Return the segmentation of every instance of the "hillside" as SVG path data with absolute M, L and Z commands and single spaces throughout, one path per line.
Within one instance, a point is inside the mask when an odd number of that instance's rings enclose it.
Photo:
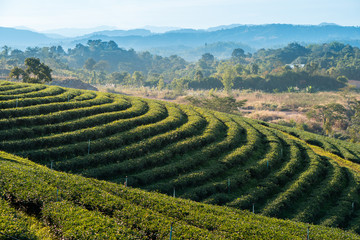
M 174 237 L 179 239 L 190 238 L 233 238 L 251 238 L 254 234 L 261 239 L 305 239 L 307 224 L 270 219 L 258 215 L 248 214 L 248 210 L 268 216 L 352 230 L 360 233 L 359 172 L 360 150 L 359 145 L 327 138 L 289 128 L 188 106 L 119 95 L 49 86 L 0 82 L 0 150 L 29 158 L 32 162 L 5 153 L 1 153 L 0 182 L 2 194 L 2 216 L 24 217 L 24 221 L 39 228 L 44 224 L 50 225 L 41 232 L 51 231 L 66 238 L 87 238 L 73 233 L 95 219 L 104 223 L 104 229 L 114 229 L 113 234 L 117 233 L 142 238 L 168 238 L 170 223 L 174 222 Z M 318 226 L 311 226 L 312 239 L 357 239 L 357 235 Z M 208 203 L 228 206 L 223 208 L 178 199 L 178 197 Z M 175 198 L 133 189 L 134 187 L 167 194 Z M 71 175 L 54 171 L 48 168 L 75 174 Z M 89 221 L 74 221 L 80 216 Z M 22 209 L 24 213 L 18 213 L 14 208 Z M 107 181 L 84 178 L 78 175 Z M 130 188 L 124 188 L 125 181 Z M 100 224 L 90 226 L 101 228 Z
M 0 46 L 2 46 L 6 45 L 18 48 L 22 48 L 25 49 L 26 47 L 40 45 L 48 45 L 53 43 L 55 39 L 52 39 L 43 34 L 27 30 L 23 30 L 11 28 L 0 27 Z
M 0 200 L 0 239 L 55 239 L 168 239 L 172 228 L 172 239 L 305 239 L 309 226 L 311 239 L 360 239 L 359 235 L 337 229 L 270 218 L 239 210 L 203 204 L 130 188 L 126 188 L 122 185 L 85 178 L 75 175 L 57 172 L 24 159 L 0 151 L 0 180 L 2 196 Z

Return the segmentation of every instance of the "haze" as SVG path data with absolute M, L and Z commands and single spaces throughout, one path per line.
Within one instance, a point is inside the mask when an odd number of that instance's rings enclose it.
M 335 0 L 321 0 L 317 1 L 309 0 L 298 1 L 278 0 L 271 1 L 267 0 L 175 0 L 104 0 L 100 1 L 90 0 L 81 0 L 77 1 L 71 0 L 56 1 L 40 0 L 33 1 L 17 0 L 0 0 L 0 26 L 7 27 L 23 26 L 40 31 L 61 28 L 88 28 L 103 25 L 113 26 L 120 29 L 140 28 L 147 25 L 158 26 L 170 26 L 188 28 L 206 28 L 221 25 L 237 23 L 244 24 L 284 23 L 297 24 L 318 24 L 324 22 L 329 22 L 349 26 L 355 26 L 360 25 L 360 17 L 358 13 L 360 9 L 360 0 L 354 0 L 339 1 Z

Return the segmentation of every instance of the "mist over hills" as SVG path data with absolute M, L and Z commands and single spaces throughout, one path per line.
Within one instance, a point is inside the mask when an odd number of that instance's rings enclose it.
M 62 45 L 64 48 L 73 47 L 77 44 L 86 44 L 88 40 L 100 39 L 106 41 L 113 40 L 122 48 L 132 48 L 138 51 L 147 51 L 169 55 L 176 54 L 189 60 L 193 60 L 199 56 L 189 53 L 199 48 L 205 51 L 207 46 L 220 42 L 223 43 L 233 43 L 242 45 L 246 51 L 252 51 L 262 48 L 280 47 L 292 42 L 297 42 L 302 44 L 317 43 L 322 43 L 334 41 L 339 41 L 345 43 L 349 43 L 355 46 L 360 46 L 360 28 L 353 26 L 341 26 L 330 23 L 322 23 L 318 25 L 265 24 L 267 25 L 243 25 L 235 24 L 215 27 L 207 29 L 188 29 L 164 28 L 172 30 L 162 33 L 155 33 L 151 31 L 150 25 L 143 29 L 119 30 L 104 26 L 98 28 L 94 28 L 92 32 L 76 37 L 65 37 L 61 38 L 65 30 L 69 33 L 73 32 L 83 33 L 85 29 L 64 29 L 49 31 L 45 34 L 32 31 L 0 27 L 0 46 L 7 45 L 13 48 L 18 48 L 23 49 L 27 47 L 40 46 Z M 217 57 L 227 57 L 218 55 L 214 54 Z M 214 52 L 221 52 L 221 48 Z

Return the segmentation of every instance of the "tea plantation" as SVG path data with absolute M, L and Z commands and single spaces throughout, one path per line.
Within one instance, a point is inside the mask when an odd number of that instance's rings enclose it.
M 360 239 L 360 204 L 359 200 L 360 146 L 276 125 L 189 106 L 119 95 L 38 85 L 5 82 L 0 82 L 0 151 L 0 228 L 0 239 L 169 239 L 171 234 L 172 239 L 306 239 L 308 234 L 311 239 Z

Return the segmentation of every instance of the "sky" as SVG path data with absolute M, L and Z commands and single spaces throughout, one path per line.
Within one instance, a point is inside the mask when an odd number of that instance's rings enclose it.
M 98 26 L 113 26 L 120 29 L 127 29 L 140 28 L 148 25 L 155 26 L 167 26 L 200 29 L 222 25 L 235 24 L 261 24 L 274 23 L 307 24 L 315 25 L 323 22 L 334 23 L 346 26 L 360 26 L 360 0 L 60 0 L 0 0 L 0 27 L 11 27 L 24 26 L 39 31 L 62 28 L 90 28 Z

